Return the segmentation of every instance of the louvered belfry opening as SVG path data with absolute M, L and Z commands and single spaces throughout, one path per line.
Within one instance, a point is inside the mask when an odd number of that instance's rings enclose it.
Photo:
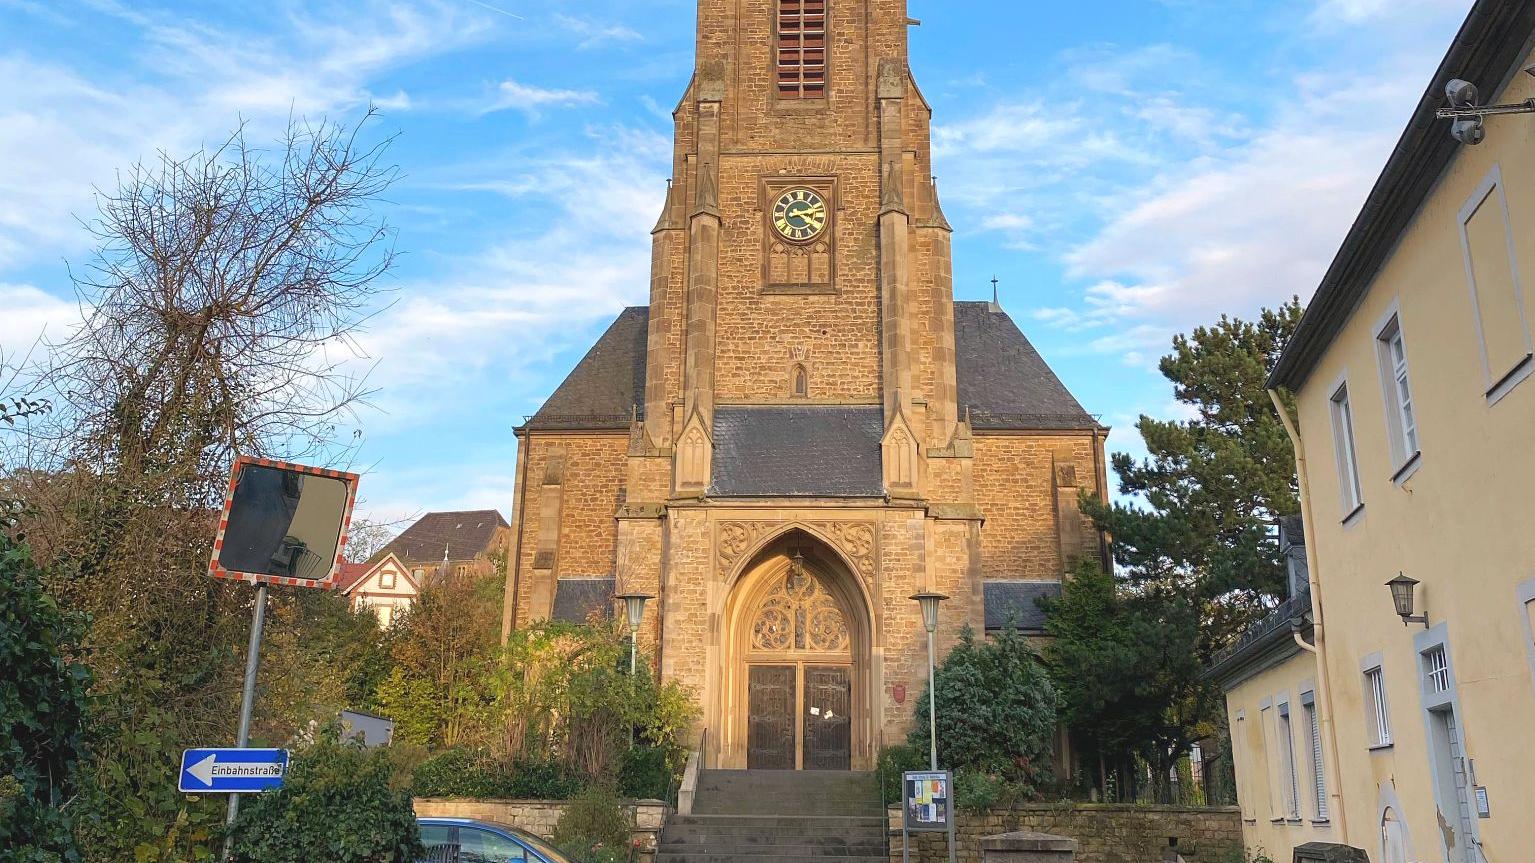
M 824 97 L 826 82 L 826 53 L 827 49 L 826 8 L 827 0 L 778 0 L 778 45 L 777 72 L 779 97 L 787 99 L 811 99 Z

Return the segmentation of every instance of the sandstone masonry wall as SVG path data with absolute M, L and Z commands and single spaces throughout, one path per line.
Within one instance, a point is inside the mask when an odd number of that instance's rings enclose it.
M 514 528 L 520 535 L 520 566 L 515 625 L 519 627 L 549 616 L 556 580 L 558 576 L 596 576 L 614 574 L 616 562 L 616 509 L 625 499 L 624 487 L 627 470 L 628 435 L 605 434 L 552 434 L 531 432 L 519 444 L 527 448 L 526 489 L 521 490 L 525 511 L 516 512 Z M 547 501 L 541 493 L 551 455 L 563 454 L 565 465 L 560 481 L 558 543 L 553 560 L 554 568 L 536 566 L 540 550 L 540 525 Z
M 1096 481 L 1092 435 L 979 435 L 975 439 L 975 466 L 973 478 L 976 502 L 987 519 L 982 532 L 984 577 L 992 579 L 1039 580 L 1060 579 L 1072 554 L 1091 552 L 1092 548 L 1067 549 L 1064 556 L 1060 544 L 1060 525 L 1056 517 L 1056 465 L 1073 465 L 1078 482 L 1090 489 Z M 1083 519 L 1072 500 L 1069 512 L 1062 513 L 1063 518 Z
M 1175 839 L 1178 851 L 1188 863 L 1223 863 L 1242 850 L 1241 817 L 1236 807 L 1203 809 L 1160 806 L 1069 804 L 1058 806 L 1041 806 L 976 815 L 961 814 L 958 822 L 956 860 L 960 863 L 981 863 L 980 843 L 984 837 L 1014 831 L 1034 831 L 1078 839 L 1077 863 L 1161 863 L 1163 850 Z M 914 834 L 910 863 L 948 863 L 943 834 Z M 891 808 L 891 863 L 902 862 L 899 808 Z

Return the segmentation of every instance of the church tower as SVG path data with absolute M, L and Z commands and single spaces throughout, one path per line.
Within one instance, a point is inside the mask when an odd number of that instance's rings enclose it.
M 884 484 L 896 497 L 921 498 L 923 453 L 950 447 L 958 426 L 949 228 L 939 207 L 931 175 L 930 110 L 908 72 L 905 3 L 820 0 L 706 0 L 700 3 L 697 71 L 676 114 L 674 181 L 655 234 L 645 414 L 648 439 L 659 448 L 676 443 L 678 491 L 696 497 L 707 490 L 715 407 L 719 404 L 880 404 Z
M 1103 428 L 1068 393 L 1010 319 L 995 304 L 954 302 L 950 234 L 931 172 L 930 109 L 907 66 L 908 20 L 905 0 L 699 0 L 696 71 L 676 112 L 672 179 L 654 232 L 649 307 L 626 310 L 542 409 L 520 429 L 515 555 L 506 601 L 507 630 L 542 619 L 610 613 L 613 591 L 653 594 L 643 633 L 659 674 L 692 686 L 700 698 L 710 763 L 726 767 L 864 769 L 907 728 L 926 668 L 925 639 L 913 592 L 946 593 L 939 642 L 950 645 L 962 627 L 1041 626 L 1035 598 L 1056 592 L 1072 557 L 1102 554 L 1099 540 L 1076 508 L 1080 490 L 1104 492 Z

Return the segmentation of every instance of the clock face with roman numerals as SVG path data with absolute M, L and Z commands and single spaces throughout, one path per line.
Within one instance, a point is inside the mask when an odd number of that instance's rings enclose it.
M 808 188 L 794 188 L 781 193 L 774 202 L 772 209 L 772 223 L 778 234 L 787 240 L 798 243 L 809 242 L 822 234 L 826 229 L 828 218 L 826 202 L 820 194 Z

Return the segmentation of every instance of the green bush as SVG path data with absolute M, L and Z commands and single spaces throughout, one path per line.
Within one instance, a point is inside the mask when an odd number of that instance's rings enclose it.
M 489 790 L 490 778 L 474 752 L 466 749 L 450 749 L 428 758 L 414 769 L 411 779 L 411 792 L 415 797 L 495 797 Z
M 513 763 L 510 770 L 511 775 L 499 796 L 511 799 L 532 799 L 569 800 L 580 794 L 589 780 L 581 774 L 560 761 L 525 759 Z
M 629 635 L 619 624 L 581 625 L 550 621 L 514 631 L 502 654 L 496 678 L 488 683 L 496 702 L 486 716 L 494 722 L 495 738 L 512 756 L 559 760 L 596 782 L 617 779 L 632 743 L 664 749 L 672 775 L 679 775 L 688 756 L 685 738 L 699 713 L 691 691 L 674 682 L 659 683 L 644 664 L 636 675 L 629 672 Z
M 620 800 L 611 790 L 600 785 L 591 785 L 568 805 L 558 821 L 552 838 L 557 847 L 578 863 L 621 863 L 629 858 L 632 845 L 632 823 Z
M 42 586 L 42 573 L 32 561 L 30 550 L 0 530 L 0 667 L 6 670 L 0 678 L 0 861 L 20 863 L 79 860 L 70 822 L 61 805 L 77 792 L 78 767 L 85 747 L 83 735 L 90 673 L 76 658 L 86 625 L 80 616 L 62 610 Z
M 998 807 L 1008 795 L 1009 790 L 1005 781 L 1001 778 L 970 770 L 961 770 L 954 775 L 954 804 L 957 810 L 969 813 L 984 813 Z
M 936 671 L 936 706 L 940 764 L 947 769 L 997 777 L 1022 794 L 1031 794 L 1050 781 L 1053 744 L 1057 728 L 1056 695 L 1048 675 L 1024 637 L 1015 630 L 1005 628 L 992 639 L 979 639 L 966 627 L 957 644 Z M 928 696 L 925 690 L 917 702 L 915 721 L 907 743 L 925 753 L 929 748 Z
M 579 794 L 586 784 L 583 777 L 560 762 L 540 760 L 525 760 L 507 763 L 488 754 L 466 749 L 449 749 L 427 759 L 415 768 L 410 786 L 413 795 L 423 797 L 448 797 L 567 800 Z
M 621 759 L 618 778 L 620 794 L 631 799 L 649 799 L 668 800 L 675 777 L 669 759 L 669 753 L 666 748 L 654 746 L 635 746 L 627 751 Z
M 323 860 L 327 863 L 412 863 L 425 854 L 409 794 L 390 789 L 393 765 L 386 751 L 364 749 L 360 744 L 339 742 L 336 727 L 325 729 L 316 742 L 293 758 L 283 788 L 247 799 L 232 830 L 234 863 L 306 863 Z
M 876 772 L 883 801 L 886 806 L 895 805 L 901 802 L 903 772 L 923 770 L 929 766 L 927 751 L 907 744 L 900 744 L 884 748 L 877 761 Z

